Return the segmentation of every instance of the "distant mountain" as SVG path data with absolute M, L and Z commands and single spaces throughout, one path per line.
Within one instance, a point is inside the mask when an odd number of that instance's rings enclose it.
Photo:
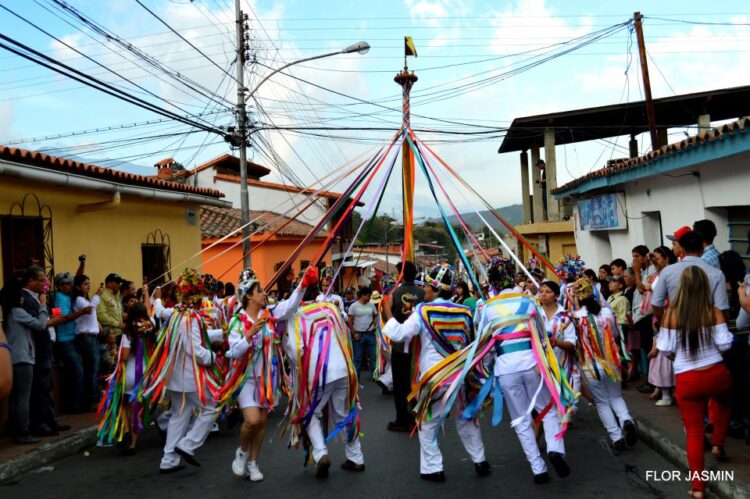
M 512 226 L 518 225 L 522 223 L 523 215 L 523 208 L 521 204 L 516 204 L 494 209 L 494 210 Z M 461 217 L 468 226 L 477 230 L 485 226 L 479 216 L 474 212 L 461 213 Z M 507 231 L 500 221 L 499 222 L 489 210 L 485 210 L 480 212 L 482 216 L 494 229 L 501 233 L 506 233 Z M 458 224 L 458 219 L 454 216 L 450 216 L 449 220 L 452 225 Z M 439 221 L 440 219 L 435 218 L 430 221 Z

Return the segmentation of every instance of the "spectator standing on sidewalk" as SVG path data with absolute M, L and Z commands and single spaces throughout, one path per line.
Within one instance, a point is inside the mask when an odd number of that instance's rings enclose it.
M 638 390 L 642 393 L 652 392 L 648 398 L 652 400 L 665 400 L 658 405 L 663 406 L 673 403 L 672 392 L 674 385 L 674 375 L 672 361 L 659 353 L 655 343 L 659 334 L 655 334 L 648 354 L 649 362 L 647 385 Z M 659 278 L 660 272 L 669 265 L 676 263 L 677 259 L 672 250 L 665 246 L 656 247 L 652 254 L 656 272 L 648 289 L 653 290 Z M 657 333 L 659 329 L 658 321 L 652 317 L 652 325 Z
M 48 320 L 48 313 L 46 307 L 42 308 L 35 318 L 22 308 L 24 297 L 21 290 L 23 285 L 13 279 L 3 288 L 3 307 L 5 312 L 4 321 L 7 330 L 8 350 L 12 352 L 13 374 L 14 381 L 10 397 L 9 418 L 11 434 L 18 445 L 37 443 L 41 441 L 30 434 L 30 399 L 32 391 L 33 373 L 35 360 L 34 329 L 46 328 Z M 46 305 L 46 296 L 41 296 L 41 301 Z
M 375 328 L 378 315 L 376 306 L 370 302 L 372 291 L 369 287 L 361 287 L 357 293 L 358 299 L 349 307 L 348 314 L 348 318 L 349 326 L 352 332 L 353 340 L 354 362 L 359 380 L 362 369 L 374 370 L 376 354 Z M 366 353 L 368 357 L 368 365 L 364 367 L 363 363 L 365 354 Z
M 717 230 L 715 224 L 711 220 L 705 219 L 694 222 L 692 229 L 695 232 L 701 237 L 703 250 L 700 258 L 713 267 L 720 268 L 720 254 L 714 245 L 714 240 L 717 234 Z
M 5 333 L 1 324 L 0 325 L 0 401 L 4 401 L 9 395 L 12 389 L 13 383 L 13 365 L 11 348 L 7 341 Z M 3 318 L 2 309 L 0 306 L 0 318 Z
M 731 413 L 731 378 L 720 353 L 730 348 L 733 337 L 728 328 L 722 312 L 711 298 L 712 289 L 706 272 L 700 266 L 690 265 L 681 273 L 677 292 L 663 320 L 657 343 L 659 351 L 673 360 L 676 377 L 676 396 L 687 435 L 687 453 L 692 482 L 691 496 L 702 499 L 705 485 L 699 474 L 704 468 L 705 409 L 707 402 L 714 427 L 711 439 L 713 456 L 719 460 L 727 460 L 723 446 Z M 685 246 L 681 239 L 680 245 Z
M 700 257 L 703 249 L 701 236 L 691 230 L 685 231 L 681 228 L 678 233 L 682 231 L 678 241 L 679 248 L 685 255 L 681 261 L 667 267 L 660 272 L 660 276 L 653 290 L 651 302 L 653 306 L 655 317 L 659 320 L 663 317 L 665 301 L 668 297 L 672 301 L 676 296 L 679 289 L 680 276 L 686 269 L 692 266 L 699 266 L 705 271 L 708 277 L 713 305 L 717 307 L 726 314 L 729 308 L 728 296 L 726 291 L 724 274 L 717 268 L 713 267 Z
M 118 342 L 125 325 L 123 320 L 121 304 L 119 296 L 121 285 L 124 281 L 117 273 L 110 273 L 106 278 L 104 284 L 104 289 L 102 293 L 98 304 L 96 308 L 98 322 L 102 325 L 104 336 L 106 337 L 110 330 L 115 332 Z
M 612 274 L 611 266 L 607 264 L 604 264 L 599 267 L 598 272 L 598 281 L 599 285 L 597 288 L 605 300 L 609 297 L 608 282 L 607 280 Z
M 633 323 L 633 336 L 637 337 L 638 349 L 633 348 L 633 368 L 629 376 L 631 378 L 638 375 L 637 365 L 643 365 L 643 374 L 648 374 L 648 362 L 639 362 L 642 357 L 642 352 L 646 353 L 650 351 L 653 343 L 653 309 L 650 302 L 652 293 L 651 287 L 656 271 L 650 260 L 648 247 L 644 245 L 637 245 L 632 250 L 632 265 L 636 288 L 631 301 L 631 311 Z
M 627 266 L 626 262 L 622 258 L 617 258 L 610 263 L 611 273 L 612 276 L 622 276 Z
M 92 311 L 93 307 L 86 307 L 74 311 L 73 303 L 74 299 L 72 295 L 74 278 L 69 272 L 56 273 L 55 280 L 57 291 L 54 298 L 54 306 L 59 310 L 61 321 L 56 328 L 55 354 L 57 359 L 63 363 L 64 395 L 64 406 L 66 411 L 73 412 L 81 412 L 81 406 L 83 382 L 83 367 L 75 344 L 76 328 L 75 320 L 82 315 Z M 83 258 L 79 266 L 79 272 L 83 272 Z
M 90 297 L 91 281 L 87 275 L 77 275 L 74 280 L 75 297 L 74 310 L 91 310 L 79 317 L 76 321 L 76 346 L 82 361 L 83 369 L 83 388 L 81 406 L 83 410 L 95 411 L 100 396 L 97 379 L 99 371 L 100 354 L 99 349 L 99 325 L 97 321 L 98 313 L 101 306 L 101 298 L 106 291 L 100 287 L 94 296 Z M 110 334 L 115 330 L 109 329 Z

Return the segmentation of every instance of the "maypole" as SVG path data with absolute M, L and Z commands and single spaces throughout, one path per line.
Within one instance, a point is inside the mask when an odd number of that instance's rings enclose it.
M 402 178 L 404 235 L 403 240 L 403 260 L 414 261 L 413 226 L 413 209 L 415 166 L 413 152 L 405 139 L 402 148 Z M 408 71 L 407 56 L 417 56 L 416 48 L 411 37 L 407 36 L 405 40 L 404 69 L 394 77 L 394 81 L 402 87 L 402 132 L 407 134 L 410 129 L 410 90 L 418 78 L 414 73 Z

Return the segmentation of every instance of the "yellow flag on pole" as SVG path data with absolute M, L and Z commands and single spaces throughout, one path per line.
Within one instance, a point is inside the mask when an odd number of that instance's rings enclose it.
M 412 56 L 417 57 L 417 51 L 413 40 L 411 36 L 405 36 L 405 56 Z

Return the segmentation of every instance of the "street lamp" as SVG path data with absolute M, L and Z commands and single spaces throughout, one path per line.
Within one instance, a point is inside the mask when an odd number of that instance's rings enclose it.
M 238 118 L 239 122 L 238 131 L 234 142 L 238 145 L 240 153 L 240 170 L 241 184 L 240 188 L 242 239 L 243 267 L 247 268 L 251 266 L 250 247 L 249 206 L 247 170 L 246 140 L 247 136 L 245 100 L 251 98 L 266 81 L 274 75 L 291 66 L 301 63 L 337 55 L 355 53 L 364 54 L 369 51 L 370 45 L 366 42 L 362 41 L 351 45 L 341 50 L 300 59 L 286 64 L 273 70 L 268 74 L 245 96 L 243 64 L 242 46 L 238 48 L 237 80 L 240 84 L 238 88 Z M 239 1 L 236 0 L 236 7 L 239 12 Z

